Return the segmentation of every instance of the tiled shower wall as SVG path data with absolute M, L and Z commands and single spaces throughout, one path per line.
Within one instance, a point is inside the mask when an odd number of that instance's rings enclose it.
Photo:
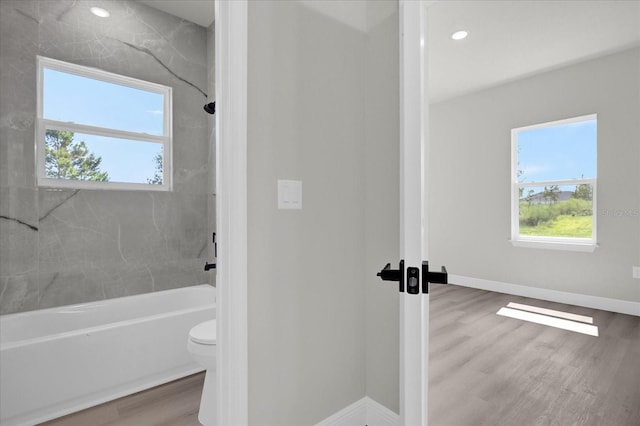
M 104 299 L 210 282 L 212 274 L 203 271 L 204 261 L 210 259 L 213 215 L 209 210 L 213 203 L 210 131 L 210 118 L 201 107 L 213 99 L 212 93 L 207 99 L 208 79 L 207 43 L 212 41 L 211 32 L 204 28 L 132 1 L 108 0 L 1 0 L 0 8 L 0 310 L 2 314 Z M 37 187 L 35 178 L 34 127 L 36 112 L 36 55 L 67 61 L 173 87 L 174 169 L 174 188 L 172 192 L 105 190 L 65 190 Z M 89 7 L 95 5 L 109 9 L 111 17 L 103 20 L 89 13 Z M 95 108 L 100 112 L 100 98 L 95 99 Z

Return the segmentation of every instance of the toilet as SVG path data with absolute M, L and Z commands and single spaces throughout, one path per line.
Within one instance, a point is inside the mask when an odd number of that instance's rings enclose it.
M 190 329 L 187 348 L 197 363 L 206 369 L 205 379 L 201 399 L 198 419 L 203 426 L 215 426 L 217 421 L 216 392 L 216 343 L 217 339 L 216 332 L 216 320 L 214 319 L 199 324 Z

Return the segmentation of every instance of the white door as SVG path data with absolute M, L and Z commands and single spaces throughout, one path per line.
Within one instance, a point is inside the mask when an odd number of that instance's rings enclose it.
M 422 261 L 427 259 L 425 192 L 425 162 L 427 106 L 425 88 L 425 34 L 426 10 L 422 1 L 399 0 L 400 32 L 400 256 L 404 260 L 405 288 L 400 297 L 400 424 L 405 426 L 428 425 L 428 363 L 429 295 L 422 291 Z M 411 294 L 415 289 L 418 294 Z
M 428 271 L 426 189 L 427 184 L 425 167 L 428 157 L 428 102 L 426 90 L 426 59 L 425 48 L 427 6 L 433 2 L 410 0 L 399 0 L 400 56 L 400 251 L 401 260 L 397 270 L 388 265 L 378 275 L 384 280 L 399 281 L 400 319 L 399 323 L 400 345 L 400 426 L 426 426 L 428 422 L 428 353 L 429 307 L 428 282 L 446 282 L 446 271 L 433 273 Z

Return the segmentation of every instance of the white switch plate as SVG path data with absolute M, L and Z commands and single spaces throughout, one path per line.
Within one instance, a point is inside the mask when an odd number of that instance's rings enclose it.
M 277 180 L 278 188 L 278 209 L 302 209 L 302 181 L 288 180 Z
M 640 279 L 640 266 L 633 266 L 633 278 Z

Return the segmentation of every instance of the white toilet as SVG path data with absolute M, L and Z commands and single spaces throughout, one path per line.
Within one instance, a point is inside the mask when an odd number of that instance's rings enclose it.
M 206 369 L 205 377 L 198 418 L 201 424 L 208 426 L 215 426 L 217 421 L 216 392 L 216 319 L 198 324 L 190 330 L 188 339 L 187 348 L 197 362 Z

